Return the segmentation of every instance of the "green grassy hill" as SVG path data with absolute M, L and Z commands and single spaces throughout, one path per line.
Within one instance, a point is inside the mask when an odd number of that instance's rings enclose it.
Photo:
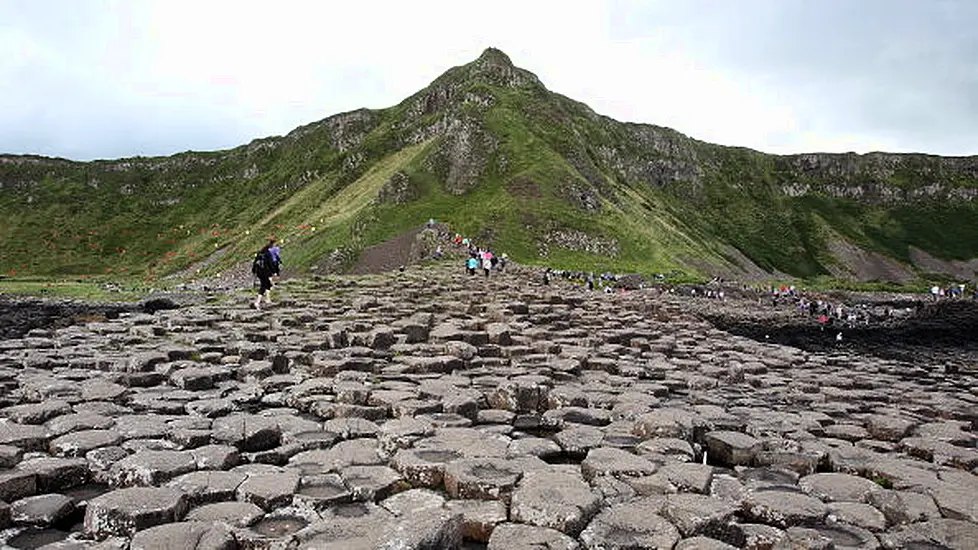
M 978 251 L 978 158 L 885 154 L 821 154 L 778 156 L 701 142 L 666 128 L 614 121 L 577 102 L 547 90 L 533 74 L 514 67 L 504 53 L 490 48 L 475 62 L 449 70 L 428 87 L 391 108 L 346 113 L 226 151 L 183 153 L 168 157 L 82 162 L 27 156 L 0 156 L 0 233 L 5 237 L 0 260 L 7 277 L 109 275 L 152 280 L 210 258 L 203 272 L 216 272 L 248 260 L 270 234 L 286 242 L 290 267 L 297 269 L 349 266 L 364 247 L 387 240 L 435 218 L 523 262 L 573 268 L 644 272 L 680 270 L 701 275 L 769 272 L 804 277 L 827 275 L 852 279 L 905 278 L 933 271 L 973 277 Z

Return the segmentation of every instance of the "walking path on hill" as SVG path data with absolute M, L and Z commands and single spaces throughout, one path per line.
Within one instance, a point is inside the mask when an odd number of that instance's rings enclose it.
M 978 385 L 974 372 L 924 368 L 907 378 L 907 363 L 847 351 L 807 351 L 730 335 L 697 316 L 689 301 L 647 290 L 605 295 L 558 280 L 545 287 L 532 270 L 516 266 L 488 278 L 467 276 L 455 262 L 380 275 L 285 281 L 274 290 L 271 307 L 251 311 L 247 294 L 229 295 L 226 302 L 135 314 L 0 341 L 0 522 L 4 543 L 14 547 L 70 548 L 317 549 L 403 548 L 575 549 L 620 548 L 973 548 L 978 536 Z

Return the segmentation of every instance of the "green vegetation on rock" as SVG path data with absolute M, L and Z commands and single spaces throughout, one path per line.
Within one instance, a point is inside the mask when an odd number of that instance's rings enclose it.
M 361 250 L 416 228 L 432 217 L 522 262 L 568 268 L 649 273 L 679 270 L 695 275 L 760 276 L 761 270 L 780 276 L 864 280 L 909 278 L 934 271 L 969 277 L 967 261 L 978 257 L 978 157 L 948 158 L 914 154 L 814 154 L 779 156 L 700 142 L 667 128 L 614 121 L 577 102 L 547 90 L 533 74 L 514 67 L 503 53 L 490 48 L 475 62 L 448 70 L 428 87 L 389 109 L 346 112 L 299 128 L 285 136 L 265 138 L 225 151 L 89 162 L 26 156 L 0 156 L 0 230 L 6 239 L 0 255 L 6 277 L 110 276 L 152 281 L 174 273 L 212 274 L 246 263 L 264 240 L 274 235 L 285 243 L 290 269 L 336 271 L 352 265 Z M 875 262 L 893 262 L 885 276 L 838 252 L 840 242 Z M 914 248 L 924 252 L 940 265 L 915 265 Z

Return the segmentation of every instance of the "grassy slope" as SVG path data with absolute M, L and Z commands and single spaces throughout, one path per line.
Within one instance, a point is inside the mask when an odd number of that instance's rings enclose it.
M 338 150 L 327 130 L 317 123 L 280 139 L 263 140 L 226 152 L 184 154 L 164 159 L 135 159 L 128 170 L 113 169 L 110 163 L 58 163 L 57 167 L 0 166 L 0 177 L 41 182 L 28 192 L 0 188 L 0 230 L 8 242 L 0 250 L 0 263 L 9 275 L 121 274 L 151 279 L 201 260 L 220 248 L 231 251 L 208 270 L 217 271 L 249 258 L 252 250 L 271 234 L 286 242 L 290 267 L 312 266 L 338 248 L 351 253 L 436 218 L 467 235 L 477 236 L 520 261 L 572 268 L 649 272 L 680 268 L 685 257 L 723 263 L 722 246 L 731 244 L 763 268 L 801 276 L 823 275 L 831 259 L 825 250 L 828 228 L 860 246 L 906 261 L 913 245 L 946 259 L 978 258 L 978 208 L 970 203 L 927 201 L 893 206 L 837 199 L 818 192 L 824 181 L 806 180 L 817 192 L 794 198 L 781 193 L 782 184 L 797 182 L 799 175 L 785 170 L 777 158 L 752 151 L 697 142 L 668 129 L 655 129 L 679 150 L 691 153 L 703 168 L 699 180 L 659 186 L 629 177 L 601 160 L 602 148 L 614 147 L 634 163 L 687 162 L 679 153 L 635 142 L 629 126 L 595 115 L 585 106 L 531 85 L 519 88 L 465 81 L 467 68 L 452 69 L 432 86 L 460 84 L 455 97 L 471 92 L 494 97 L 492 105 L 484 108 L 455 104 L 410 118 L 408 112 L 425 91 L 390 109 L 368 112 L 364 139 L 353 149 Z M 411 131 L 460 114 L 474 118 L 498 143 L 474 188 L 463 195 L 450 194 L 443 186 L 433 165 L 444 136 L 401 148 Z M 548 258 L 538 257 L 539 241 L 558 228 L 617 241 L 621 253 L 611 258 L 551 246 Z M 377 204 L 373 199 L 392 173 L 407 173 L 418 197 L 405 204 Z M 567 199 L 568 188 L 592 189 L 601 207 L 598 212 L 584 210 Z M 910 188 L 923 177 L 914 163 L 891 178 L 894 185 Z M 974 187 L 975 180 L 955 176 L 955 186 Z M 257 177 L 244 177 L 249 167 L 256 167 Z M 154 162 L 168 165 L 164 170 L 147 167 Z

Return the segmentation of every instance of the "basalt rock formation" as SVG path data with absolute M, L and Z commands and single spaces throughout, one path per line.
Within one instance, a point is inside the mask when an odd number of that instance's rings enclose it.
M 605 295 L 558 279 L 548 286 L 522 269 L 471 277 L 445 263 L 382 276 L 338 277 L 287 281 L 274 289 L 272 304 L 256 312 L 245 295 L 224 294 L 225 301 L 145 313 L 134 312 L 64 328 L 40 329 L 0 343 L 0 545 L 27 548 L 110 548 L 487 549 L 926 548 L 971 549 L 978 537 L 977 381 L 972 367 L 953 374 L 924 355 L 907 361 L 862 355 L 845 347 L 812 352 L 732 335 L 705 323 L 697 311 L 717 301 L 648 289 Z M 757 308 L 756 301 L 731 297 L 733 308 Z

